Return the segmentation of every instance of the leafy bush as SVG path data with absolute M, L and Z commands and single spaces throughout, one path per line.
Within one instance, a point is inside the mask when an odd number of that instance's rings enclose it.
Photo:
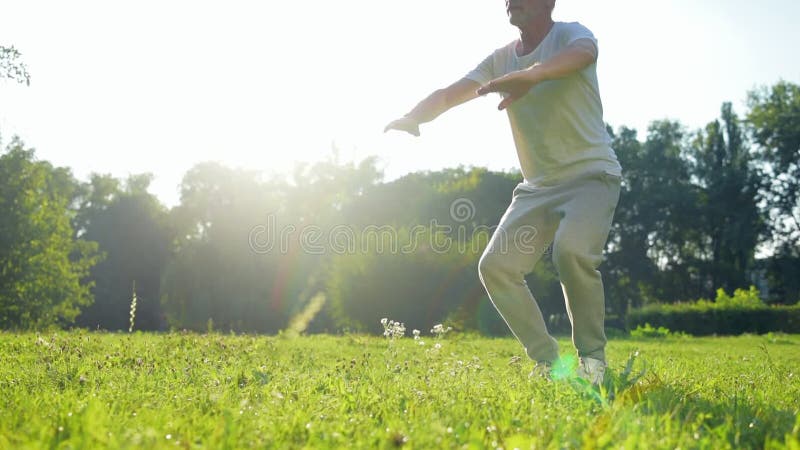
M 745 308 L 757 309 L 766 306 L 760 297 L 758 289 L 754 286 L 750 286 L 749 290 L 740 289 L 736 289 L 733 296 L 729 296 L 722 288 L 718 289 L 715 301 L 713 303 L 704 299 L 698 300 L 698 304 L 704 303 L 711 308 L 723 309 L 738 308 Z
M 764 334 L 770 331 L 792 333 L 800 333 L 800 305 L 788 306 L 768 306 L 761 301 L 758 290 L 752 287 L 748 290 L 737 289 L 731 297 L 722 289 L 718 290 L 715 302 L 704 299 L 689 303 L 661 304 L 654 304 L 630 311 L 626 319 L 626 325 L 630 331 L 650 323 L 652 327 L 663 327 L 675 331 L 680 331 L 694 335 L 736 335 L 744 333 Z
M 630 336 L 634 338 L 656 338 L 679 337 L 683 337 L 688 336 L 682 332 L 671 332 L 668 328 L 661 326 L 656 328 L 650 325 L 650 323 L 645 323 L 644 326 L 640 325 L 635 329 L 630 331 Z

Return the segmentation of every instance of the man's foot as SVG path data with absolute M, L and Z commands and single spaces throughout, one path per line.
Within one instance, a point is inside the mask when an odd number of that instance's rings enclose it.
M 594 386 L 599 386 L 603 383 L 605 370 L 607 365 L 604 361 L 598 359 L 586 357 L 580 357 L 579 364 L 577 370 L 577 376 Z
M 529 375 L 529 378 L 543 378 L 549 381 L 552 380 L 551 374 L 552 370 L 552 363 L 548 361 L 538 361 L 535 365 Z

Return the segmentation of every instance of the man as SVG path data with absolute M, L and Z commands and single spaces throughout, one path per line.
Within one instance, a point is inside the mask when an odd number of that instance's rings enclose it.
M 495 307 L 536 364 L 534 372 L 547 376 L 552 363 L 558 358 L 558 344 L 548 333 L 541 313 L 524 279 L 552 243 L 554 263 L 559 275 L 573 332 L 572 339 L 579 356 L 578 375 L 596 386 L 602 383 L 605 371 L 604 294 L 601 276 L 597 270 L 619 196 L 621 170 L 604 125 L 596 72 L 597 44 L 591 32 L 579 23 L 554 22 L 551 16 L 556 0 L 505 0 L 510 23 L 520 29 L 520 38 L 494 52 L 462 79 L 447 87 L 433 92 L 405 116 L 390 123 L 386 128 L 404 131 L 419 137 L 419 125 L 432 120 L 449 109 L 484 94 L 498 92 L 505 96 L 497 108 L 507 110 L 524 181 L 515 188 L 511 202 L 479 262 L 479 276 Z

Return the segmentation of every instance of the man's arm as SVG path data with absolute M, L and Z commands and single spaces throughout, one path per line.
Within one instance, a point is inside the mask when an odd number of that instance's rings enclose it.
M 393 129 L 407 132 L 416 136 L 420 136 L 419 125 L 433 120 L 440 115 L 450 109 L 461 104 L 478 97 L 478 93 L 476 91 L 481 85 L 477 82 L 467 78 L 463 78 L 445 88 L 436 90 L 414 107 L 411 111 L 401 118 L 393 121 L 386 126 L 384 132 Z
M 563 78 L 581 70 L 597 61 L 597 47 L 591 39 L 578 39 L 565 48 L 562 52 L 545 62 L 520 71 L 513 72 L 491 81 L 477 91 L 480 96 L 493 92 L 505 92 L 509 94 L 498 106 L 500 110 L 504 109 L 509 105 L 523 96 L 535 85 L 544 81 Z

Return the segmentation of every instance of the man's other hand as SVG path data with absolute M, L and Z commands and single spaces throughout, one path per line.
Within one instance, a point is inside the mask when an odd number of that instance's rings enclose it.
M 531 76 L 531 71 L 526 70 L 509 73 L 502 77 L 492 80 L 486 85 L 477 90 L 477 95 L 485 95 L 489 93 L 506 93 L 505 97 L 498 106 L 498 110 L 506 109 L 509 105 L 527 94 L 531 88 L 535 85 L 538 80 Z
M 415 136 L 420 136 L 419 123 L 415 120 L 407 116 L 403 117 L 393 121 L 388 124 L 384 129 L 384 133 L 390 130 L 397 130 L 406 132 Z

